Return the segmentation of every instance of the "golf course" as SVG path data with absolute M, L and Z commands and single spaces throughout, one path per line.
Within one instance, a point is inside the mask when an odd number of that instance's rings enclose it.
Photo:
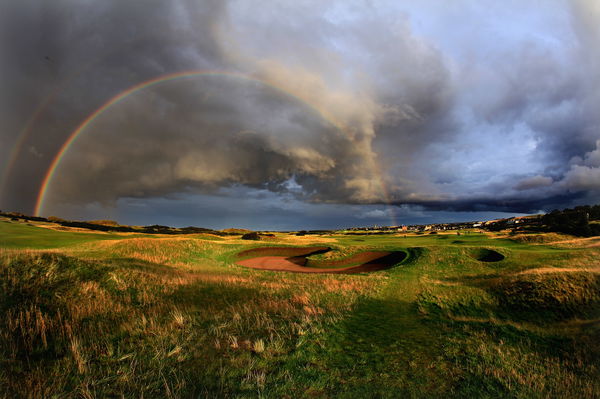
M 28 222 L 0 217 L 0 397 L 91 398 L 117 397 L 328 398 L 600 398 L 600 238 L 581 238 L 555 233 L 514 234 L 468 230 L 433 234 L 399 233 L 375 235 L 346 234 L 342 231 L 298 236 L 293 233 L 276 233 L 260 241 L 241 240 L 240 235 L 188 234 L 174 235 L 103 232 L 63 227 L 44 222 Z

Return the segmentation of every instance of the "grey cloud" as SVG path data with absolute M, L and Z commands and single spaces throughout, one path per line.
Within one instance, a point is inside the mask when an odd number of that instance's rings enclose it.
M 586 166 L 593 167 L 600 167 L 600 140 L 597 140 L 595 149 L 585 154 L 583 158 L 579 157 L 574 157 L 571 161 L 572 164 L 582 164 Z
M 558 184 L 567 188 L 568 190 L 578 192 L 585 191 L 594 192 L 599 199 L 600 197 L 600 140 L 597 140 L 595 149 L 585 154 L 583 158 L 577 157 L 573 159 L 571 167 L 560 182 Z
M 57 150 L 79 123 L 110 98 L 133 85 L 164 74 L 193 69 L 212 69 L 246 74 L 264 82 L 224 76 L 208 76 L 170 82 L 140 91 L 100 115 L 74 144 L 61 163 L 50 188 L 48 204 L 114 204 L 123 198 L 161 198 L 184 192 L 209 194 L 236 185 L 292 196 L 300 201 L 346 204 L 416 204 L 434 210 L 530 211 L 589 198 L 597 189 L 599 150 L 593 150 L 600 133 L 597 105 L 600 101 L 600 11 L 592 2 L 572 0 L 565 9 L 570 13 L 572 37 L 556 37 L 553 32 L 538 32 L 549 41 L 534 42 L 529 38 L 494 44 L 493 37 L 460 36 L 461 56 L 443 45 L 450 39 L 418 34 L 418 21 L 397 10 L 407 4 L 302 1 L 266 4 L 242 1 L 132 1 L 80 2 L 68 0 L 41 3 L 27 0 L 4 2 L 0 8 L 2 36 L 2 64 L 1 99 L 0 155 L 5 158 L 30 119 L 31 132 L 1 194 L 2 207 L 31 211 L 42 178 Z M 467 16 L 480 17 L 486 8 L 463 7 Z M 519 13 L 519 2 L 508 5 Z
M 600 168 L 596 168 L 585 166 L 575 165 L 565 175 L 563 182 L 568 189 L 576 191 L 589 190 L 600 190 Z
M 214 43 L 215 33 L 213 23 L 222 19 L 224 10 L 222 2 L 133 2 L 107 1 L 102 3 L 69 1 L 43 2 L 27 0 L 2 2 L 0 13 L 0 48 L 3 61 L 0 83 L 2 89 L 0 117 L 3 124 L 1 134 L 8 144 L 2 149 L 11 149 L 29 127 L 30 131 L 2 193 L 3 206 L 30 211 L 43 176 L 53 157 L 68 136 L 83 119 L 110 98 L 128 87 L 161 74 L 192 68 L 219 68 L 222 64 L 218 46 Z M 25 150 L 33 144 L 44 157 L 38 158 Z M 193 29 L 182 29 L 182 25 L 193 23 Z
M 532 177 L 521 180 L 514 188 L 519 191 L 535 189 L 541 187 L 546 187 L 552 185 L 553 181 L 552 177 L 537 175 Z
M 282 94 L 238 82 L 231 84 L 217 81 L 199 89 L 208 100 L 200 103 L 180 85 L 153 92 L 156 101 L 129 107 L 126 117 L 118 118 L 119 112 L 112 112 L 105 128 L 98 120 L 80 141 L 89 141 L 75 146 L 61 166 L 51 192 L 51 201 L 110 201 L 125 196 L 163 195 L 178 190 L 209 190 L 235 183 L 284 191 L 284 182 L 292 178 L 304 188 L 305 198 L 314 201 L 362 203 L 379 203 L 387 200 L 384 185 L 394 185 L 398 191 L 407 189 L 388 177 L 388 169 L 400 152 L 404 163 L 418 146 L 433 138 L 434 129 L 411 132 L 411 128 L 429 123 L 430 114 L 443 106 L 433 106 L 440 94 L 437 90 L 447 81 L 439 55 L 411 35 L 405 22 L 398 31 L 380 24 L 372 18 L 339 28 L 338 40 L 347 40 L 352 48 L 352 54 L 345 64 L 347 72 L 357 77 L 374 68 L 379 75 L 388 75 L 398 87 L 407 86 L 395 93 L 382 81 L 364 77 L 360 82 L 332 82 L 323 76 L 323 65 L 313 63 L 316 49 L 306 49 L 302 62 L 286 63 L 285 51 L 280 58 L 257 58 L 255 54 L 245 52 L 228 37 L 227 46 L 215 36 L 207 54 L 225 54 L 229 68 L 245 69 L 272 85 L 282 88 L 311 106 L 285 101 Z M 405 147 L 391 152 L 389 160 L 382 159 L 387 138 L 384 129 L 375 130 L 387 123 L 389 127 L 395 123 L 400 131 L 391 133 L 393 145 Z M 332 48 L 317 50 L 341 58 L 348 56 Z M 289 43 L 300 44 L 306 36 L 286 37 Z M 378 38 L 388 35 L 393 39 L 382 48 Z M 143 117 L 148 110 L 162 110 L 155 115 Z M 411 135 L 412 146 L 400 142 Z M 327 26 L 325 18 L 312 22 Z M 314 37 L 314 42 L 325 41 L 331 38 Z M 232 134 L 237 131 L 252 131 L 254 134 Z M 435 92 L 434 101 L 428 98 L 428 93 Z M 168 114 L 170 105 L 176 108 Z M 418 67 L 427 64 L 427 70 Z

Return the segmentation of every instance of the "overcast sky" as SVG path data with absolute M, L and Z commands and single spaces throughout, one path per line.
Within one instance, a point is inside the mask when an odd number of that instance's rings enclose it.
M 600 202 L 600 2 L 592 0 L 365 1 L 137 0 L 6 0 L 0 6 L 0 209 L 33 213 L 44 176 L 64 143 L 83 121 L 112 98 L 140 83 L 183 71 L 211 70 L 217 73 L 190 75 L 139 89 L 103 111 L 85 127 L 61 159 L 50 182 L 40 214 L 76 219 L 114 218 L 122 223 L 267 229 L 300 229 L 486 219 Z

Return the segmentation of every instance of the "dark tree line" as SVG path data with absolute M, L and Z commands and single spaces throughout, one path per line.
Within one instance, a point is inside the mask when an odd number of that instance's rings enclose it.
M 588 236 L 600 235 L 600 224 L 594 223 L 590 223 L 590 221 L 596 221 L 600 220 L 600 204 L 592 206 L 578 206 L 572 209 L 554 210 L 542 217 L 542 223 L 546 231 L 559 232 L 579 236 L 590 237 Z

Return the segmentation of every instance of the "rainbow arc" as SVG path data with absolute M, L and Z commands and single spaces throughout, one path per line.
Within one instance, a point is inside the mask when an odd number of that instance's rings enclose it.
M 349 140 L 354 141 L 353 136 L 330 114 L 325 110 L 314 106 L 306 99 L 291 92 L 285 88 L 249 75 L 233 72 L 209 70 L 192 70 L 159 76 L 135 85 L 123 91 L 111 98 L 79 124 L 77 128 L 70 134 L 57 153 L 50 165 L 41 184 L 34 211 L 37 216 L 43 213 L 48 192 L 59 165 L 74 143 L 98 117 L 130 96 L 157 85 L 176 80 L 196 78 L 206 76 L 216 76 L 231 77 L 259 83 L 273 89 L 297 100 L 314 110 L 326 121 L 347 136 Z M 375 159 L 370 159 L 369 163 L 376 180 L 387 203 L 391 212 L 391 219 L 392 225 L 397 225 L 393 210 L 390 204 L 390 197 L 385 185 L 381 170 Z

